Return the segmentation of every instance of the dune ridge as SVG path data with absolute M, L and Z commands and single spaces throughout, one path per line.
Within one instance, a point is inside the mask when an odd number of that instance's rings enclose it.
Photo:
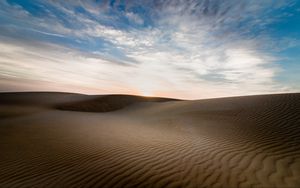
M 56 108 L 62 110 L 76 111 L 91 112 L 108 112 L 118 110 L 129 106 L 133 104 L 144 102 L 162 102 L 175 101 L 179 101 L 176 99 L 165 98 L 153 97 L 146 97 L 127 95 L 108 95 L 106 96 L 102 96 L 93 98 L 93 99 L 75 102 L 70 102 L 62 104 L 57 105 Z
M 45 103 L 37 100 L 42 100 L 53 94 L 45 93 L 31 98 L 27 96 L 24 100 L 21 94 L 11 96 L 11 101 L 29 100 L 31 102 L 21 104 L 22 108 L 35 104 L 42 107 L 39 113 L 32 113 L 0 119 L 0 132 L 1 136 L 0 147 L 0 187 L 202 187 L 300 187 L 300 94 L 286 94 L 238 97 L 189 101 L 175 101 L 167 99 L 146 100 L 135 97 L 109 96 L 101 97 L 81 96 L 71 100 L 63 94 L 59 96 L 52 97 L 56 100 Z M 5 106 L 9 111 L 9 106 L 17 106 L 19 102 L 5 102 Z

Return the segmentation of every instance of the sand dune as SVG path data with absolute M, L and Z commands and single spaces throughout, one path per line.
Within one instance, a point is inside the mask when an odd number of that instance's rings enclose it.
M 118 95 L 102 96 L 92 96 L 62 93 L 8 93 L 0 95 L 0 187 L 300 187 L 300 94 L 288 94 L 238 97 L 190 101 L 182 101 L 160 98 L 148 98 L 133 96 Z
M 144 102 L 162 102 L 173 101 L 177 101 L 179 100 L 165 98 L 151 97 L 132 96 L 130 95 L 108 95 L 106 96 L 101 96 L 93 98 L 88 100 L 84 100 L 75 102 L 68 102 L 62 103 L 57 105 L 56 108 L 62 110 L 74 111 L 89 112 L 108 112 L 122 109 L 123 108 L 127 107 L 133 104 Z

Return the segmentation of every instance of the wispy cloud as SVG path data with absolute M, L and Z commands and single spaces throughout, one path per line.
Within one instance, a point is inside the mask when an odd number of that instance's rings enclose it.
M 96 93 L 105 91 L 115 93 L 121 92 L 130 93 L 159 95 L 184 98 L 197 98 L 293 91 L 293 88 L 278 82 L 275 78 L 281 73 L 282 67 L 277 64 L 278 58 L 270 53 L 270 49 L 275 48 L 278 43 L 274 43 L 272 36 L 268 36 L 268 26 L 283 19 L 284 15 L 270 16 L 275 11 L 294 6 L 294 2 L 282 1 L 258 1 L 254 3 L 243 1 L 198 1 L 194 0 L 182 1 L 130 1 L 126 2 L 112 1 L 104 1 L 98 4 L 92 1 L 81 1 L 36 1 L 37 10 L 33 11 L 18 3 L 1 2 L 0 14 L 2 18 L 0 26 L 4 28 L 3 32 L 13 28 L 20 40 L 13 38 L 11 33 L 5 33 L 4 37 L 0 38 L 1 51 L 0 66 L 0 77 L 4 79 L 21 79 L 45 81 L 61 85 L 83 86 L 80 92 Z M 25 37 L 21 35 L 27 29 L 32 33 Z M 12 10 L 16 12 L 15 16 L 9 15 Z M 38 33 L 45 36 L 37 37 L 34 33 Z M 266 41 L 272 43 L 272 45 L 265 45 Z

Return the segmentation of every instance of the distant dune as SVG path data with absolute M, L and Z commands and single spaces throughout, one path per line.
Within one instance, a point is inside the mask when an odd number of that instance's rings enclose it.
M 57 109 L 73 111 L 94 112 L 109 112 L 122 109 L 123 108 L 127 107 L 133 104 L 144 102 L 162 102 L 173 101 L 177 101 L 179 100 L 165 98 L 151 97 L 132 96 L 130 95 L 108 95 L 104 96 L 101 96 L 93 98 L 89 100 L 85 100 L 76 102 L 69 102 L 58 104 L 56 107 Z
M 0 93 L 0 187 L 136 187 L 269 187 L 300 187 L 300 94 L 284 94 L 238 97 L 187 101 L 163 98 L 153 98 L 124 95 L 113 95 L 95 96 L 65 93 Z

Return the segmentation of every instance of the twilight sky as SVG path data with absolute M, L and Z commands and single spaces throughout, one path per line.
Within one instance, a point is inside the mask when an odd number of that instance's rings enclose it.
M 244 0 L 99 0 L 0 0 L 0 91 L 56 91 L 98 94 L 125 93 L 129 94 L 163 96 L 179 98 L 194 99 L 229 96 L 289 92 L 300 92 L 300 0 Z

